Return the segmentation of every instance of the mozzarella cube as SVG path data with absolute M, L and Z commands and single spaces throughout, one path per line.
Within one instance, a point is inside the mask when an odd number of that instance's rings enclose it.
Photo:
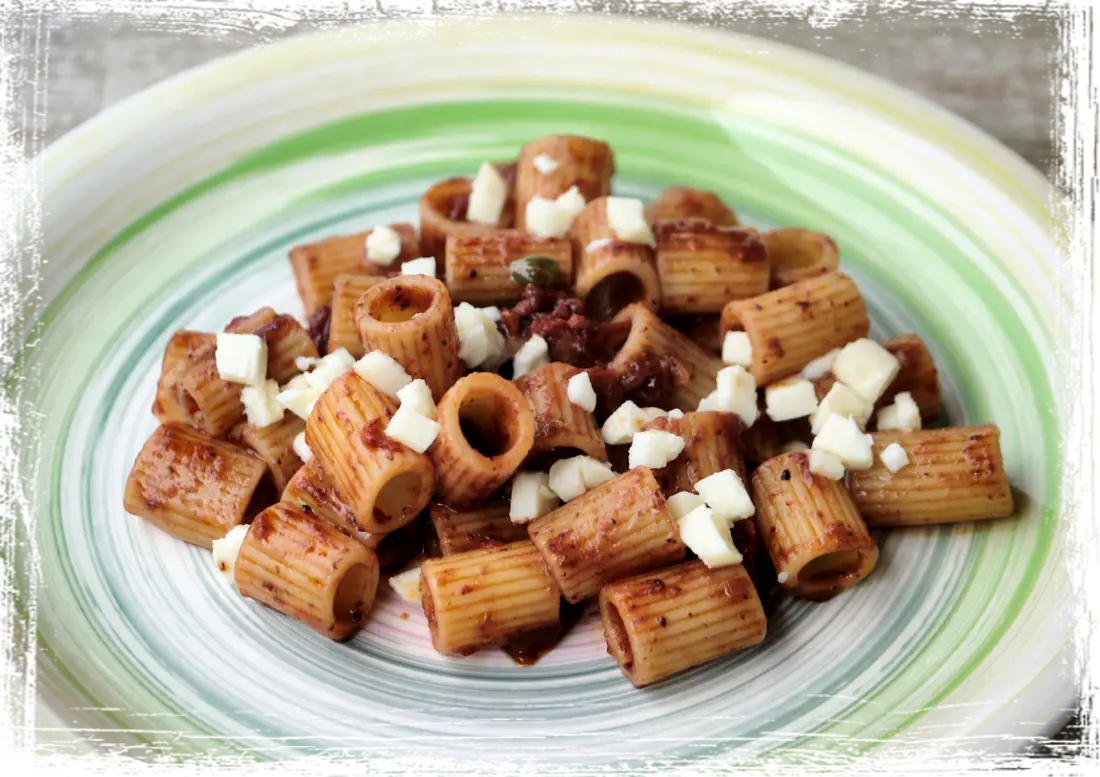
M 881 409 L 877 416 L 877 427 L 879 431 L 892 430 L 899 430 L 912 431 L 921 429 L 921 419 L 919 407 L 909 392 L 901 392 L 895 396 L 892 404 Z
M 308 463 L 312 460 L 313 456 L 312 452 L 307 443 L 304 430 L 296 435 L 292 443 L 292 447 L 295 453 L 303 463 Z
M 545 339 L 539 335 L 534 335 L 525 342 L 513 357 L 513 379 L 520 377 L 540 367 L 550 363 L 548 352 L 548 345 Z
M 434 257 L 421 257 L 416 259 L 402 263 L 400 269 L 401 275 L 409 276 L 416 275 L 423 275 L 431 277 L 436 277 L 436 261 Z
M 690 492 L 678 492 L 667 498 L 666 502 L 670 512 L 674 520 L 678 521 L 697 508 L 705 506 L 705 502 L 702 497 L 697 494 Z
M 464 302 L 456 307 L 454 312 L 457 331 L 460 343 L 459 356 L 470 369 L 481 366 L 498 366 L 503 359 L 506 347 L 506 342 L 496 326 L 494 319 L 486 312 L 490 308 L 480 309 Z M 498 320 L 500 313 L 499 309 L 492 308 L 496 313 Z
M 606 444 L 617 445 L 629 443 L 633 438 L 635 434 L 641 431 L 650 419 L 648 415 L 632 401 L 627 400 L 608 417 L 601 430 L 602 437 Z
M 808 450 L 810 446 L 801 440 L 793 440 L 783 444 L 780 449 L 780 453 L 789 453 L 800 452 Z
M 782 381 L 767 387 L 765 391 L 766 413 L 773 421 L 780 422 L 809 416 L 817 409 L 818 403 L 813 383 L 803 378 L 796 378 Z
M 582 455 L 554 462 L 549 472 L 549 487 L 561 500 L 567 502 L 579 496 L 589 489 L 614 478 L 615 474 L 607 464 L 587 456 Z
M 396 395 L 401 407 L 408 407 L 413 411 L 432 420 L 436 419 L 437 409 L 430 389 L 423 379 L 416 379 L 398 390 Z
M 755 378 L 739 364 L 724 368 L 717 373 L 717 388 L 713 395 L 710 395 L 701 402 L 700 409 L 718 410 L 737 414 L 746 426 L 753 426 L 758 416 L 757 390 Z M 704 402 L 709 406 L 704 408 Z
M 713 569 L 742 563 L 742 556 L 733 543 L 729 525 L 725 520 L 716 515 L 706 505 L 695 509 L 678 522 L 680 538 L 687 547 L 699 557 L 707 567 Z
M 830 373 L 836 358 L 841 352 L 841 348 L 835 348 L 825 354 L 809 362 L 802 368 L 801 373 L 802 377 L 812 380 L 816 380 L 821 378 Z
M 231 528 L 225 536 L 212 542 L 212 555 L 218 572 L 231 584 L 235 586 L 235 563 L 243 543 L 249 530 L 249 524 L 241 524 Z
M 781 572 L 777 575 L 777 582 L 781 585 L 785 584 L 789 578 L 789 574 L 785 571 Z
M 548 175 L 554 172 L 561 164 L 545 153 L 539 153 L 532 161 L 533 166 L 543 175 Z
M 320 393 L 324 392 L 332 382 L 344 375 L 354 367 L 355 360 L 345 348 L 340 348 L 317 361 L 312 371 L 305 374 L 305 378 L 312 387 Z
M 481 166 L 471 186 L 466 218 L 471 222 L 495 226 L 499 220 L 509 193 L 508 184 L 494 164 L 485 161 Z
M 411 378 L 406 371 L 403 366 L 386 353 L 376 350 L 366 354 L 353 365 L 354 371 L 380 391 L 392 397 L 397 398 L 397 392 L 411 382 Z
M 411 406 L 400 406 L 387 425 L 385 431 L 386 436 L 399 442 L 418 453 L 422 453 L 427 450 L 437 437 L 440 427 L 438 423 L 418 413 Z
M 560 503 L 558 496 L 551 488 L 549 474 L 542 472 L 521 472 L 516 474 L 512 483 L 509 516 L 513 523 L 524 524 L 554 510 Z
M 306 372 L 319 362 L 320 358 L 301 356 L 295 357 L 295 367 L 301 372 Z
M 841 480 L 845 474 L 845 468 L 843 462 L 834 454 L 824 450 L 811 450 L 809 456 L 809 468 L 812 473 L 817 474 L 832 480 Z
M 525 224 L 527 231 L 539 237 L 547 238 L 562 237 L 568 232 L 572 221 L 571 215 L 554 200 L 546 199 L 535 195 L 528 201 L 525 211 Z
M 755 507 L 739 475 L 733 469 L 726 469 L 699 480 L 695 485 L 696 491 L 703 499 L 714 515 L 730 524 L 738 520 L 750 517 L 755 513 Z
M 216 367 L 221 378 L 229 382 L 251 385 L 262 385 L 266 377 L 268 351 L 266 343 L 261 337 L 251 334 L 218 333 L 216 337 Z
M 653 407 L 640 408 L 650 422 L 651 421 L 661 418 L 667 417 L 670 414 L 662 408 Z
M 459 328 L 458 333 L 460 344 L 459 357 L 469 369 L 474 369 L 488 360 L 490 351 L 489 339 L 483 327 L 476 326 L 464 330 Z
M 421 588 L 421 569 L 419 565 L 390 576 L 388 581 L 391 588 L 406 603 L 414 605 L 422 605 Z
M 849 343 L 843 348 L 833 364 L 832 371 L 839 381 L 843 382 L 864 399 L 872 404 L 880 398 L 897 375 L 901 365 L 896 357 L 879 344 L 867 338 L 863 338 Z
M 560 211 L 564 213 L 571 224 L 575 217 L 583 211 L 587 204 L 584 197 L 576 185 L 557 197 L 555 201 Z
M 748 368 L 752 363 L 752 346 L 751 341 L 747 333 L 742 331 L 728 331 L 723 340 L 721 360 L 727 364 L 738 365 Z
M 641 199 L 618 197 L 606 197 L 606 214 L 607 224 L 617 239 L 627 242 L 647 245 L 655 248 L 656 243 L 653 234 L 644 214 L 644 207 Z
M 586 491 L 613 479 L 617 476 L 608 463 L 599 460 L 588 456 L 578 456 L 578 465 L 585 485 Z
M 834 383 L 811 416 L 811 429 L 813 434 L 819 434 L 827 418 L 832 414 L 852 418 L 860 429 L 864 429 L 873 410 L 873 404 L 865 400 L 843 383 L 838 381 Z
M 400 254 L 402 249 L 402 240 L 400 234 L 389 225 L 381 225 L 372 230 L 368 235 L 365 242 L 366 246 L 366 258 L 372 263 L 382 266 L 390 266 Z
M 571 377 L 567 382 L 567 395 L 570 402 L 586 411 L 591 412 L 595 410 L 597 402 L 597 396 L 592 385 L 588 372 L 579 372 Z
M 293 378 L 283 386 L 280 392 L 275 399 L 283 407 L 304 420 L 308 420 L 309 415 L 314 405 L 320 396 L 320 392 L 311 386 L 305 375 L 301 374 Z
M 895 473 L 904 467 L 909 464 L 909 458 L 905 450 L 896 441 L 887 446 L 880 454 L 880 458 L 885 466 L 891 473 Z
M 628 455 L 628 465 L 631 469 L 643 466 L 659 470 L 678 457 L 685 447 L 685 440 L 678 435 L 658 430 L 649 430 L 636 433 L 632 440 Z
M 671 420 L 675 420 L 683 418 L 684 412 L 677 408 L 675 408 L 667 412 L 667 417 Z
M 720 411 L 719 402 L 719 395 L 717 390 L 713 391 L 702 399 L 700 401 L 695 412 Z
M 480 310 L 489 320 L 495 324 L 501 320 L 501 311 L 499 307 L 495 306 L 488 306 L 480 308 Z
M 813 442 L 812 449 L 830 452 L 839 458 L 847 469 L 865 469 L 873 465 L 872 444 L 871 436 L 862 432 L 852 418 L 838 415 L 834 413 L 827 418 Z
M 259 386 L 246 385 L 241 391 L 241 401 L 244 406 L 248 423 L 260 428 L 266 427 L 281 420 L 284 415 L 284 408 L 277 400 L 279 389 L 277 382 L 273 380 L 268 380 Z

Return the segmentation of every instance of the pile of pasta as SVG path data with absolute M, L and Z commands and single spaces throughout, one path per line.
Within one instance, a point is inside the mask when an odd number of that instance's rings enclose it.
M 870 528 L 936 524 L 1010 516 L 1014 504 L 995 426 L 924 428 L 940 420 L 940 385 L 930 351 L 915 333 L 874 342 L 861 290 L 839 268 L 838 246 L 826 235 L 798 227 L 762 232 L 739 225 L 737 215 L 712 192 L 673 186 L 652 203 L 611 195 L 615 155 L 599 140 L 559 134 L 527 143 L 513 163 L 484 163 L 474 178 L 453 178 L 433 185 L 421 198 L 419 226 L 395 224 L 295 247 L 289 257 L 309 324 L 267 308 L 231 321 L 221 334 L 178 330 L 166 346 L 153 411 L 160 424 L 137 457 L 125 489 L 125 508 L 184 541 L 212 550 L 218 567 L 241 593 L 338 641 L 352 637 L 368 619 L 383 571 L 402 598 L 422 605 L 434 648 L 451 656 L 499 646 L 529 659 L 561 636 L 581 603 L 597 599 L 608 651 L 639 688 L 763 641 L 777 595 L 826 600 L 853 587 L 872 572 L 880 552 Z

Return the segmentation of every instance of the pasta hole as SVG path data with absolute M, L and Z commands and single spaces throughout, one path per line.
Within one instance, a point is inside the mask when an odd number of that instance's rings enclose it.
M 461 431 L 469 446 L 484 457 L 491 458 L 506 454 L 516 443 L 516 431 L 518 424 L 512 404 L 497 395 L 488 394 L 468 397 L 459 410 L 458 419 Z
M 414 502 L 420 491 L 420 478 L 415 472 L 404 472 L 390 479 L 380 490 L 375 498 L 374 507 L 374 520 L 379 523 L 385 523 L 391 520 L 400 519 Z
M 631 677 L 633 666 L 633 652 L 623 619 L 616 606 L 606 601 L 602 610 L 604 631 L 609 652 L 618 662 L 625 673 Z
M 429 289 L 402 283 L 388 285 L 370 297 L 367 310 L 371 317 L 382 323 L 403 323 L 429 310 L 435 302 L 435 294 Z
M 630 304 L 646 300 L 646 290 L 642 280 L 631 272 L 617 272 L 604 278 L 595 284 L 585 299 L 585 312 L 589 317 L 602 321 L 608 321 L 620 310 Z
M 370 571 L 364 564 L 356 564 L 346 571 L 338 586 L 333 600 L 333 613 L 334 619 L 338 624 L 359 623 L 365 616 L 365 610 L 368 604 L 371 581 Z
M 812 583 L 820 583 L 838 579 L 858 572 L 861 564 L 861 556 L 859 552 L 854 550 L 844 550 L 826 554 L 814 559 L 805 565 L 799 573 L 799 582 Z
M 270 474 L 265 474 L 260 480 L 252 494 L 244 512 L 243 521 L 250 522 L 261 512 L 268 507 L 279 502 L 280 495 L 271 478 Z

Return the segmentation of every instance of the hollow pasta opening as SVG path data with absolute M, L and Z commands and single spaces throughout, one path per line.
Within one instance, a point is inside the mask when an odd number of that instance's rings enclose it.
M 642 280 L 631 272 L 621 271 L 607 276 L 595 284 L 585 299 L 585 312 L 588 317 L 603 321 L 608 321 L 623 308 L 632 303 L 644 301 L 646 297 L 646 287 Z
M 858 572 L 861 565 L 861 556 L 859 552 L 854 550 L 843 550 L 823 555 L 814 559 L 805 565 L 799 573 L 799 582 L 804 583 L 826 583 Z
M 633 665 L 633 652 L 623 619 L 616 606 L 609 601 L 603 603 L 603 621 L 605 636 L 609 651 L 618 662 L 623 670 L 629 677 L 632 673 Z
M 360 622 L 364 616 L 364 611 L 367 607 L 371 580 L 370 570 L 363 564 L 356 564 L 349 568 L 340 581 L 335 592 L 333 603 L 333 617 L 336 622 L 343 625 Z
M 808 268 L 820 263 L 830 247 L 828 237 L 809 230 L 798 230 L 793 232 L 785 232 L 782 240 L 771 240 L 769 258 L 776 270 L 799 270 Z
M 488 459 L 503 455 L 512 449 L 517 443 L 518 420 L 515 409 L 510 401 L 495 394 L 487 393 L 466 397 L 459 410 L 458 417 L 460 429 L 468 445 L 474 450 Z
M 429 289 L 406 283 L 388 284 L 370 297 L 367 309 L 370 316 L 381 323 L 402 323 L 428 311 L 435 304 L 435 293 Z
M 280 495 L 274 484 L 270 473 L 265 473 L 252 493 L 243 515 L 243 522 L 250 522 L 263 510 L 279 501 Z
M 403 518 L 410 505 L 414 504 L 420 491 L 421 482 L 418 474 L 414 472 L 404 472 L 390 479 L 379 491 L 375 498 L 373 514 L 374 521 L 379 524 L 383 524 Z

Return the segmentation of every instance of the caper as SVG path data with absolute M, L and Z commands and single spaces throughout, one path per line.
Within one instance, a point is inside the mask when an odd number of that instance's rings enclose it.
M 532 255 L 513 261 L 510 265 L 510 273 L 514 282 L 519 285 L 531 285 L 547 287 L 551 287 L 557 284 L 561 275 L 559 266 L 551 257 L 542 255 Z

